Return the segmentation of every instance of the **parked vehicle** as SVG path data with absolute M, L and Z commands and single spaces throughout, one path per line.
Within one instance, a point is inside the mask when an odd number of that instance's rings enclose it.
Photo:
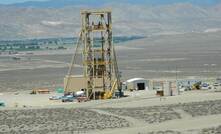
M 86 96 L 80 96 L 82 97 L 77 97 L 77 101 L 80 102 L 85 102 L 89 100 Z
M 85 92 L 83 91 L 78 91 L 74 94 L 76 97 L 80 97 L 85 96 Z
M 219 85 L 219 83 L 214 83 L 213 85 L 214 87 L 218 87 Z
M 73 102 L 75 98 L 73 95 L 68 95 L 66 96 L 62 96 L 61 100 L 62 98 L 62 102 Z
M 204 90 L 208 90 L 209 88 L 209 84 L 205 83 L 204 82 L 201 86 L 201 89 Z
M 62 96 L 53 96 L 49 97 L 49 100 L 58 100 L 62 99 Z
M 5 102 L 0 100 L 0 107 L 5 107 Z

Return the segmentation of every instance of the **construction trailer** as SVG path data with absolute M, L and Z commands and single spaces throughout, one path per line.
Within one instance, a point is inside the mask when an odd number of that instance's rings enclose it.
M 112 30 L 112 21 L 111 10 L 81 10 L 81 30 L 79 40 L 78 38 L 76 49 L 72 59 L 71 65 L 67 75 L 64 79 L 64 88 L 65 92 L 75 92 L 84 89 L 86 93 L 86 96 L 90 99 L 96 99 L 100 98 L 105 99 L 111 98 L 114 93 L 116 89 L 121 91 L 121 85 L 116 56 L 116 53 L 113 45 Z M 73 71 L 75 67 L 76 61 L 80 50 L 82 55 L 83 75 L 79 76 L 74 75 Z
M 180 94 L 179 91 L 178 87 L 177 86 L 177 82 L 175 81 L 166 81 L 164 82 L 164 86 L 163 90 L 164 96 L 175 96 Z
M 156 94 L 160 96 L 175 96 L 180 94 L 179 91 L 177 84 L 177 81 L 153 81 L 154 84 L 153 84 L 156 91 Z

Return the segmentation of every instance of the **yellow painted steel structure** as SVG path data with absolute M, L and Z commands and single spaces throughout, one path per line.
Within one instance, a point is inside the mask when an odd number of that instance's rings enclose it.
M 113 93 L 115 89 L 120 89 L 120 79 L 117 62 L 115 50 L 113 45 L 112 30 L 112 14 L 111 10 L 81 10 L 81 29 L 80 36 L 77 42 L 77 45 L 68 74 L 69 77 L 71 75 L 72 69 L 75 63 L 77 51 L 82 47 L 82 52 L 83 76 L 85 78 L 86 84 L 87 97 L 91 99 L 92 95 L 95 99 L 95 91 L 103 92 L 105 96 L 100 98 L 111 98 Z M 102 86 L 96 87 L 96 78 L 102 79 Z M 67 80 L 65 88 L 70 84 Z

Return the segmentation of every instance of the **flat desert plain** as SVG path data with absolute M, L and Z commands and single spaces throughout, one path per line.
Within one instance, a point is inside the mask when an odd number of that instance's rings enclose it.
M 0 89 L 1 93 L 0 98 L 6 102 L 6 108 L 0 108 L 0 133 L 5 134 L 76 134 L 86 133 L 91 134 L 182 134 L 217 134 L 221 133 L 221 93 L 213 91 L 192 91 L 184 92 L 177 96 L 167 97 L 160 97 L 156 96 L 154 91 L 124 92 L 128 97 L 119 99 L 105 100 L 98 100 L 81 103 L 74 102 L 70 103 L 62 103 L 59 101 L 49 101 L 49 97 L 55 94 L 43 95 L 29 95 L 30 90 L 34 88 L 46 87 L 52 89 L 63 86 L 63 78 L 67 73 L 72 54 L 74 50 L 69 50 L 41 52 L 34 52 L 34 55 L 28 57 L 24 56 L 20 61 L 14 61 L 9 57 L 0 57 Z M 215 78 L 220 76 L 221 58 L 221 43 L 220 33 L 197 33 L 148 37 L 143 39 L 117 44 L 115 48 L 117 52 L 119 68 L 122 72 L 123 80 L 135 77 L 142 77 L 148 79 L 200 79 Z M 77 65 L 73 74 L 80 74 L 82 69 L 81 65 Z M 205 66 L 205 64 L 211 65 L 215 66 Z

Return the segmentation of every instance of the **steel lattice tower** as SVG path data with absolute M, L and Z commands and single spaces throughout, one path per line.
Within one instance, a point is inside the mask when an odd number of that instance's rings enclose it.
M 83 75 L 86 80 L 87 86 L 87 97 L 91 99 L 91 95 L 96 96 L 94 92 L 101 92 L 106 93 L 114 90 L 114 88 L 119 89 L 120 83 L 117 61 L 116 60 L 116 55 L 113 44 L 112 31 L 112 21 L 111 10 L 81 10 L 81 25 L 82 29 L 81 30 L 80 37 L 77 44 L 76 52 L 81 44 L 83 48 L 82 51 Z M 72 61 L 72 65 L 74 64 L 75 56 Z

